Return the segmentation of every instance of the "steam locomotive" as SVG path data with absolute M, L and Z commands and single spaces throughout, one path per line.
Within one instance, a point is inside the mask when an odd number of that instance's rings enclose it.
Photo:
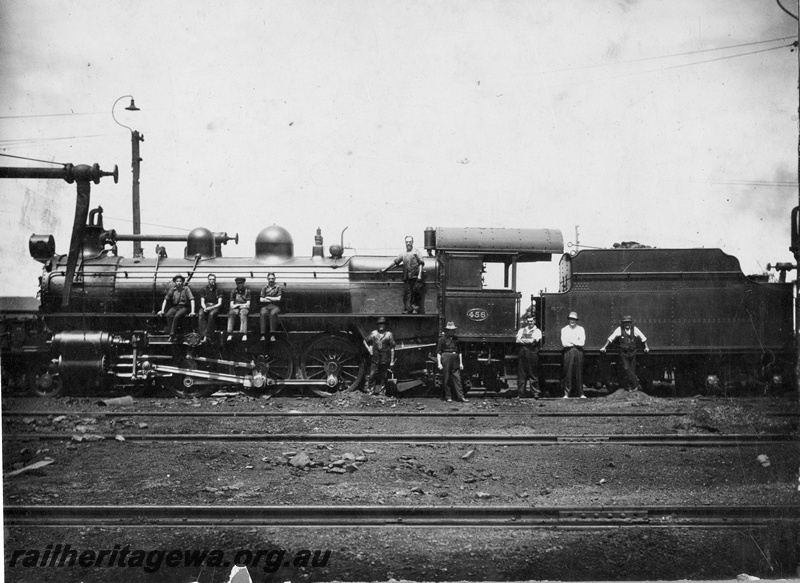
M 252 395 L 271 395 L 296 384 L 321 395 L 357 389 L 365 379 L 367 355 L 362 342 L 383 315 L 397 342 L 393 382 L 399 391 L 436 392 L 435 344 L 446 322 L 455 322 L 463 346 L 466 388 L 500 394 L 513 389 L 516 370 L 515 337 L 523 310 L 534 313 L 543 332 L 540 385 L 546 394 L 561 396 L 561 331 L 569 312 L 577 311 L 587 332 L 585 385 L 614 388 L 618 374 L 614 357 L 598 351 L 623 314 L 632 314 L 651 346 L 641 377 L 647 387 L 667 386 L 680 392 L 738 390 L 753 386 L 766 387 L 790 383 L 794 352 L 792 284 L 758 281 L 743 274 L 736 259 L 717 249 L 588 249 L 565 255 L 562 234 L 556 229 L 428 228 L 424 232 L 425 266 L 420 313 L 403 315 L 402 267 L 380 273 L 396 256 L 346 255 L 340 244 L 325 250 L 319 228 L 308 256 L 297 256 L 291 233 L 274 224 L 258 233 L 252 257 L 223 257 L 222 247 L 234 238 L 199 227 L 189 233 L 183 258 L 169 258 L 161 248 L 155 258 L 119 257 L 116 244 L 133 238 L 104 228 L 101 207 L 90 212 L 71 279 L 68 256 L 56 254 L 53 237 L 34 235 L 29 242 L 32 257 L 43 264 L 38 314 L 29 314 L 45 333 L 46 342 L 34 335 L 30 346 L 5 351 L 4 369 L 23 361 L 33 393 L 53 397 L 71 386 L 138 393 L 160 385 L 183 397 L 202 396 L 230 386 Z M 171 342 L 157 313 L 176 273 L 184 276 L 196 295 L 212 272 L 222 293 L 230 295 L 236 277 L 245 277 L 253 295 L 248 341 L 237 335 L 230 342 L 222 331 L 210 343 L 202 343 L 193 318 L 183 318 L 177 339 Z M 530 263 L 548 261 L 561 254 L 559 291 L 537 295 L 524 305 L 517 284 L 520 270 Z M 276 342 L 262 342 L 257 333 L 258 293 L 271 271 L 276 274 L 283 298 Z M 215 329 L 225 331 L 225 303 Z M 14 326 L 8 318 L 0 322 L 10 338 Z M 487 281 L 487 270 L 503 281 Z

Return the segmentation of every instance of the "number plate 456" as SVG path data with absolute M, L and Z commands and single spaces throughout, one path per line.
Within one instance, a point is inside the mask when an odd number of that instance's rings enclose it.
M 471 320 L 476 322 L 480 322 L 485 321 L 488 317 L 488 313 L 486 309 L 480 308 L 472 308 L 467 311 L 467 317 Z

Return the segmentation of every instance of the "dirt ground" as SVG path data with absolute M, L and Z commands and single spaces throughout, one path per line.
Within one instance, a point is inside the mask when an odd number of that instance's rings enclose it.
M 277 434 L 473 434 L 477 435 L 592 434 L 778 434 L 797 437 L 799 407 L 793 399 L 659 399 L 636 393 L 617 392 L 605 398 L 578 400 L 473 399 L 468 405 L 429 399 L 395 400 L 356 393 L 333 397 L 255 399 L 239 395 L 217 396 L 199 400 L 141 398 L 130 408 L 110 409 L 87 397 L 44 400 L 19 398 L 3 399 L 3 411 L 23 414 L 3 417 L 3 465 L 5 474 L 40 460 L 53 459 L 51 465 L 4 479 L 4 505 L 149 504 L 188 505 L 465 505 L 477 506 L 799 505 L 800 448 L 795 445 L 746 443 L 731 447 L 638 446 L 601 444 L 502 446 L 475 444 L 412 444 L 367 442 L 165 442 L 124 439 L 137 434 L 250 433 Z M 238 550 L 275 549 L 332 551 L 326 564 L 319 560 L 250 568 L 255 581 L 414 580 L 641 579 L 730 578 L 742 572 L 765 577 L 794 575 L 800 559 L 799 528 L 776 525 L 772 528 L 722 531 L 675 529 L 534 530 L 507 528 L 236 528 L 221 526 L 213 528 L 6 528 L 6 576 L 21 581 L 71 580 L 225 582 L 230 566 L 170 567 L 163 564 L 149 574 L 142 568 L 23 567 L 21 554 L 14 568 L 9 565 L 15 550 L 70 544 L 77 549 L 221 549 L 229 564 Z M 236 417 L 192 417 L 104 416 L 114 411 L 299 412 L 290 416 Z M 434 413 L 444 410 L 469 414 L 457 417 L 351 417 L 330 414 L 351 412 Z M 601 418 L 556 415 L 567 413 L 605 412 L 618 416 Z M 37 440 L 36 433 L 64 433 L 64 440 Z M 660 417 L 619 415 L 637 413 L 679 413 Z M 24 415 L 34 411 L 51 411 L 51 415 Z

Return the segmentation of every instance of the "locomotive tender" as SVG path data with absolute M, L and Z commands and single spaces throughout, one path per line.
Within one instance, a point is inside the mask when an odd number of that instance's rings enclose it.
M 181 396 L 203 396 L 223 387 L 239 388 L 253 395 L 273 394 L 291 384 L 303 385 L 322 395 L 360 387 L 367 367 L 362 341 L 383 315 L 398 342 L 395 374 L 401 388 L 437 386 L 434 346 L 446 322 L 454 321 L 464 349 L 466 386 L 497 393 L 514 385 L 516 362 L 515 336 L 523 306 L 517 287 L 518 270 L 528 263 L 548 260 L 563 252 L 563 239 L 558 229 L 426 228 L 423 302 L 419 314 L 402 314 L 402 268 L 380 273 L 395 256 L 344 255 L 341 245 L 332 245 L 326 255 L 319 228 L 309 256 L 296 256 L 292 235 L 276 224 L 259 232 L 252 257 L 222 257 L 222 246 L 233 238 L 198 227 L 187 236 L 184 257 L 126 258 L 117 255 L 117 243 L 135 237 L 104 229 L 100 207 L 88 214 L 72 286 L 65 286 L 69 256 L 56 254 L 52 236 L 31 236 L 31 255 L 42 264 L 39 319 L 49 334 L 49 351 L 41 339 L 4 355 L 6 373 L 13 367 L 15 355 L 38 355 L 38 361 L 25 360 L 34 394 L 56 396 L 65 386 L 111 388 L 134 393 L 162 384 Z M 614 387 L 618 374 L 613 352 L 603 356 L 598 351 L 623 314 L 632 314 L 649 339 L 651 348 L 641 376 L 647 387 L 662 382 L 686 391 L 788 382 L 793 358 L 792 284 L 758 282 L 743 275 L 737 260 L 718 249 L 586 249 L 561 258 L 559 292 L 541 294 L 530 304 L 545 335 L 540 353 L 541 385 L 546 394 L 561 396 L 561 330 L 570 311 L 577 311 L 587 332 L 585 385 Z M 252 332 L 249 342 L 227 341 L 223 332 L 211 343 L 201 344 L 194 319 L 184 317 L 178 341 L 170 342 L 156 313 L 175 274 L 183 274 L 196 296 L 212 272 L 226 298 L 238 277 L 245 277 L 254 297 L 249 330 L 257 330 L 258 294 L 269 272 L 275 272 L 283 295 L 278 342 L 264 343 Z M 502 275 L 502 283 L 486 281 L 487 267 Z M 224 330 L 227 311 L 224 304 L 215 329 Z M 165 240 L 169 237 L 137 236 L 141 239 Z

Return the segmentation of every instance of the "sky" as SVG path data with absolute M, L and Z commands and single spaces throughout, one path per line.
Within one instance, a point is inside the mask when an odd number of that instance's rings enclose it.
M 789 248 L 791 209 L 798 204 L 798 57 L 788 46 L 797 38 L 798 24 L 773 0 L 479 0 L 194 1 L 3 0 L 0 11 L 0 153 L 39 161 L 0 157 L 0 166 L 54 167 L 46 162 L 119 166 L 119 184 L 107 177 L 92 187 L 92 207 L 103 206 L 106 227 L 131 234 L 131 128 L 140 132 L 142 233 L 179 235 L 199 226 L 240 236 L 222 249 L 225 256 L 253 256 L 256 234 L 275 223 L 292 233 L 296 255 L 310 255 L 316 228 L 321 227 L 326 247 L 341 239 L 357 253 L 397 254 L 410 233 L 421 247 L 425 227 L 559 228 L 566 243 L 600 248 L 628 240 L 663 248 L 717 247 L 739 258 L 745 273 L 761 273 L 770 262 L 793 261 Z M 5 180 L 0 180 L 0 295 L 34 295 L 41 267 L 27 252 L 30 234 L 54 234 L 59 254 L 67 252 L 76 196 L 75 186 L 60 180 Z M 523 293 L 557 289 L 557 258 L 532 280 L 522 280 Z M 124 95 L 133 95 L 140 112 L 126 112 Z M 120 243 L 120 254 L 131 256 L 131 243 Z M 154 243 L 144 243 L 145 257 L 153 257 Z M 169 256 L 180 256 L 182 246 L 172 243 Z

